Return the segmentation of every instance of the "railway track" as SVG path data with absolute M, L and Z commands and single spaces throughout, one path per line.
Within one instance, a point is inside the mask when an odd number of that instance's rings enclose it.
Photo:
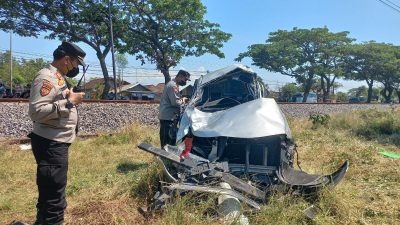
M 103 104 L 112 103 L 117 103 L 136 104 L 159 104 L 159 101 L 157 100 L 151 100 L 153 101 L 147 100 L 98 100 L 86 99 L 82 101 L 85 103 L 105 103 Z M 13 103 L 28 103 L 29 101 L 28 99 L 18 98 L 0 98 L 0 103 L 4 102 Z
M 79 133 L 84 137 L 89 137 L 101 133 L 113 133 L 130 124 L 134 123 L 155 128 L 158 127 L 159 121 L 157 116 L 158 112 L 158 102 L 154 101 L 96 100 L 85 100 L 79 107 L 80 122 Z M 27 141 L 26 135 L 32 130 L 32 123 L 28 116 L 28 99 L 0 99 L 0 141 L 9 141 L 12 143 L 22 143 Z M 395 107 L 400 107 L 400 104 L 386 104 L 374 103 L 370 104 L 328 103 L 279 103 L 281 109 L 288 117 L 303 118 L 308 118 L 309 115 L 314 114 L 349 113 L 356 110 L 362 110 L 374 108 L 381 109 L 389 109 Z
M 85 99 L 84 98 L 83 103 L 102 103 L 106 104 L 113 103 L 137 104 L 159 104 L 159 100 L 106 100 L 99 100 L 89 99 Z M 286 105 L 286 104 L 293 105 L 346 105 L 377 105 L 388 104 L 386 103 L 380 103 L 376 102 L 370 103 L 359 103 L 337 102 L 324 102 L 312 103 L 292 102 L 277 102 L 277 104 Z M 0 103 L 4 102 L 17 103 L 28 103 L 29 101 L 28 99 L 20 98 L 0 98 Z M 400 103 L 395 103 L 396 106 Z

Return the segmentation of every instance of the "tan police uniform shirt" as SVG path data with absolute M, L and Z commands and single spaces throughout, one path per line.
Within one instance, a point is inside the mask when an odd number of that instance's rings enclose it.
M 62 92 L 67 89 L 66 81 L 63 76 L 59 73 L 55 67 L 50 64 L 46 66 L 46 67 L 39 71 L 37 76 L 32 83 L 29 104 L 29 115 L 33 123 L 33 133 L 45 138 L 56 141 L 67 143 L 72 143 L 76 136 L 75 128 L 76 128 L 78 119 L 77 115 L 77 111 L 75 107 L 69 109 L 65 108 L 68 101 Z
M 181 104 L 182 106 L 183 102 L 180 95 L 178 86 L 175 81 L 176 80 L 171 80 L 165 85 L 162 96 L 161 95 L 159 110 L 158 118 L 161 120 L 167 120 L 172 121 L 177 113 L 179 115 Z

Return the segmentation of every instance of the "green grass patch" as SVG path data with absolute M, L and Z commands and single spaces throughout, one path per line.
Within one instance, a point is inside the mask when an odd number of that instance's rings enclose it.
M 343 180 L 336 188 L 323 190 L 315 203 L 296 196 L 279 194 L 273 195 L 260 211 L 250 213 L 248 206 L 242 205 L 243 211 L 248 217 L 251 224 L 389 224 L 400 224 L 400 187 L 400 160 L 387 157 L 378 153 L 382 150 L 399 153 L 399 122 L 400 114 L 399 110 L 378 111 L 373 109 L 362 112 L 332 115 L 326 125 L 315 127 L 310 120 L 289 118 L 293 136 L 297 144 L 302 168 L 309 173 L 324 174 L 332 173 L 346 160 L 350 160 L 350 168 Z M 70 148 L 70 160 L 67 191 L 68 207 L 66 213 L 66 224 L 188 224 L 192 225 L 203 224 L 221 224 L 222 221 L 214 218 L 218 213 L 216 206 L 216 196 L 203 194 L 177 195 L 175 200 L 170 202 L 164 210 L 147 219 L 143 218 L 137 211 L 137 207 L 148 204 L 159 187 L 159 180 L 164 179 L 157 158 L 135 147 L 143 141 L 158 146 L 158 131 L 138 125 L 133 125 L 123 129 L 112 135 L 102 134 L 98 137 L 87 140 L 77 140 Z M 32 153 L 28 151 L 20 151 L 16 145 L 1 144 L 0 151 L 0 224 L 7 224 L 16 218 L 33 224 L 37 194 L 35 179 L 36 167 Z M 320 209 L 314 221 L 305 217 L 303 211 L 312 204 Z

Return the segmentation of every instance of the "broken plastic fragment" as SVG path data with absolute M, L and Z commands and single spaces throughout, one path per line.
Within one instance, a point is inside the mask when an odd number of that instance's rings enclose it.
M 396 159 L 400 158 L 400 154 L 394 153 L 395 152 L 385 151 L 380 151 L 382 152 L 378 152 L 381 154 L 391 158 L 396 158 Z

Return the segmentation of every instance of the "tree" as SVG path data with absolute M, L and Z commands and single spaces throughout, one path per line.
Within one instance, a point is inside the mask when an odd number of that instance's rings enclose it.
M 22 59 L 20 67 L 20 72 L 21 78 L 22 76 L 24 80 L 23 84 L 27 84 L 31 83 L 36 76 L 39 70 L 41 70 L 45 65 L 49 63 L 49 62 L 41 58 L 36 58 L 38 59 L 32 59 L 28 60 Z
M 377 73 L 377 81 L 383 84 L 383 88 L 381 93 L 384 98 L 386 103 L 390 103 L 392 100 L 392 95 L 395 90 L 396 86 L 400 79 L 400 47 L 392 45 L 393 44 L 379 43 L 379 48 L 375 49 L 375 57 L 374 62 L 378 68 Z
M 334 82 L 336 77 L 341 75 L 340 71 L 341 59 L 341 47 L 351 42 L 353 40 L 347 37 L 348 32 L 331 33 L 327 28 L 299 29 L 295 27 L 292 31 L 280 30 L 270 33 L 268 38 L 265 44 L 255 44 L 248 47 L 248 51 L 240 54 L 236 60 L 241 61 L 244 57 L 249 57 L 253 60 L 252 64 L 270 71 L 276 72 L 293 77 L 296 81 L 304 86 L 304 95 L 303 102 L 306 102 L 308 94 L 316 80 L 317 76 L 321 76 L 321 82 L 326 84 L 328 90 Z
M 347 56 L 345 50 L 347 46 L 349 46 L 354 39 L 347 37 L 349 32 L 341 32 L 335 33 L 329 32 L 328 28 L 322 28 L 316 35 L 320 36 L 319 48 L 321 51 L 321 55 L 318 56 L 317 64 L 320 68 L 319 69 L 318 74 L 321 78 L 321 88 L 323 92 L 323 99 L 324 103 L 329 97 L 330 99 L 330 94 L 334 94 L 335 86 L 339 84 L 335 82 L 336 78 L 344 76 L 344 62 Z
M 32 36 L 36 37 L 40 34 L 45 33 L 47 34 L 46 38 L 52 39 L 67 40 L 74 42 L 82 42 L 88 45 L 95 50 L 97 58 L 99 59 L 105 82 L 105 86 L 102 95 L 104 99 L 109 91 L 109 77 L 105 59 L 111 48 L 111 42 L 109 37 L 110 23 L 108 13 L 109 5 L 108 7 L 109 0 L 43 0 L 39 1 L 35 0 L 10 0 L 8 1 L 0 1 L 0 29 L 5 30 L 13 29 L 16 34 L 23 36 Z M 114 38 L 117 44 L 124 25 L 123 21 L 119 19 L 123 17 L 114 5 L 110 5 L 113 17 Z
M 124 68 L 128 65 L 128 61 L 125 55 L 120 53 L 116 55 L 116 58 L 115 58 L 118 71 L 118 77 L 119 82 L 118 82 L 120 89 L 123 84 L 123 72 Z M 122 76 L 122 81 L 121 79 Z
M 31 83 L 37 74 L 37 72 L 45 66 L 48 62 L 41 58 L 28 60 L 24 59 L 17 60 L 17 59 L 13 57 L 13 83 L 22 85 L 26 85 Z M 0 53 L 0 80 L 4 81 L 7 86 L 11 85 L 10 84 L 10 76 L 9 72 L 10 60 L 10 52 L 8 51 L 4 53 Z
M 142 64 L 148 62 L 156 64 L 157 69 L 161 71 L 165 78 L 165 83 L 170 81 L 169 69 L 177 65 L 184 56 L 200 56 L 206 53 L 211 53 L 221 58 L 225 55 L 219 50 L 223 45 L 223 43 L 229 40 L 232 35 L 219 30 L 219 24 L 209 22 L 203 18 L 207 10 L 203 5 L 200 0 L 126 0 L 122 2 L 129 11 L 124 23 L 128 25 L 127 32 L 124 32 L 124 42 L 122 46 L 125 52 L 136 55 L 137 59 L 141 60 Z
M 299 92 L 299 87 L 294 83 L 288 83 L 281 87 L 281 99 L 282 97 L 285 101 L 289 101 L 289 100 L 292 96 L 298 92 Z
M 398 77 L 397 78 L 395 82 L 394 87 L 394 88 L 396 92 L 398 100 L 398 103 L 400 103 L 400 76 Z
M 360 81 L 366 81 L 368 87 L 367 98 L 367 102 L 370 103 L 372 99 L 373 93 L 373 87 L 374 83 L 378 78 L 378 74 L 381 73 L 381 67 L 379 57 L 377 53 L 382 51 L 382 45 L 371 41 L 370 42 L 359 44 L 354 44 L 346 48 L 346 52 L 345 67 L 344 71 L 345 75 L 345 79 L 348 79 Z
M 339 92 L 336 94 L 337 98 L 337 102 L 348 102 L 349 99 L 347 94 L 343 92 Z
M 11 77 L 10 76 L 10 53 L 11 52 L 7 51 L 4 53 L 0 53 L 0 80 L 5 83 L 6 86 L 9 86 L 11 82 L 10 81 Z M 19 62 L 13 57 L 12 61 L 13 67 L 13 82 L 17 81 L 19 83 L 23 80 L 20 75 L 19 72 Z
M 364 86 L 362 86 L 348 90 L 348 94 L 351 96 L 359 97 L 364 96 L 364 97 L 367 96 L 368 92 L 368 88 L 367 87 L 363 85 Z

